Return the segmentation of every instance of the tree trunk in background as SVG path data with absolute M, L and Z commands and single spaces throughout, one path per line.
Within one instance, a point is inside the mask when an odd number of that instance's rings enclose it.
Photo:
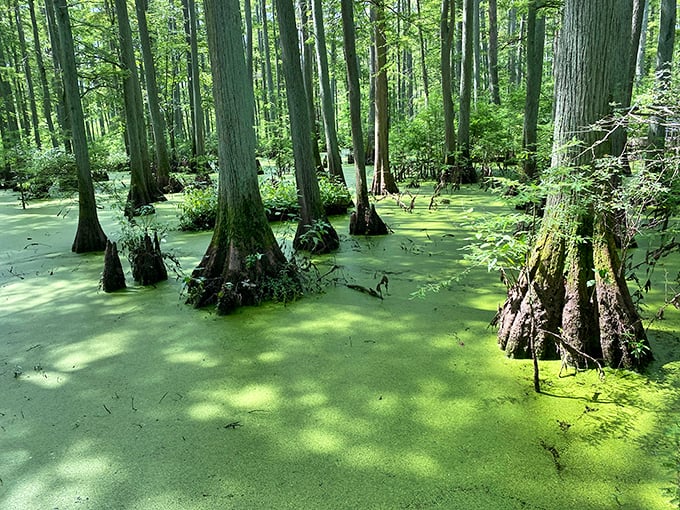
M 118 23 L 121 63 L 121 67 L 125 71 L 123 87 L 125 108 L 126 130 L 129 150 L 131 177 L 125 213 L 128 218 L 136 215 L 140 207 L 165 199 L 152 175 L 145 128 L 144 123 L 145 118 L 140 86 L 130 27 L 126 0 L 115 0 L 116 15 L 118 19 Z
M 26 81 L 28 89 L 29 103 L 31 115 L 31 122 L 33 129 L 34 139 L 36 147 L 40 149 L 42 145 L 41 141 L 35 91 L 33 82 L 32 71 L 28 55 L 27 47 L 19 3 L 15 0 L 14 6 L 15 18 L 16 22 L 21 54 Z
M 187 44 L 189 45 L 188 60 L 188 67 L 190 94 L 190 102 L 192 107 L 193 141 L 193 156 L 199 160 L 205 155 L 205 123 L 202 102 L 198 56 L 197 33 L 197 17 L 195 4 L 195 0 L 182 0 L 185 16 L 185 30 L 187 34 Z M 196 161 L 197 164 L 201 164 L 201 161 Z
M 481 79 L 481 55 L 480 32 L 480 0 L 473 0 L 472 40 L 473 54 L 473 82 L 472 95 L 474 104 L 477 103 L 479 93 L 482 88 Z
M 144 67 L 147 96 L 154 139 L 156 166 L 156 178 L 158 186 L 165 188 L 169 183 L 170 162 L 166 137 L 166 124 L 160 109 L 158 90 L 155 67 L 146 18 L 146 11 L 145 0 L 135 0 L 136 9 Z
M 264 62 L 265 80 L 267 92 L 267 104 L 265 107 L 265 118 L 271 122 L 277 121 L 278 116 L 277 100 L 275 94 L 275 89 L 272 70 L 268 30 L 268 16 L 266 8 L 266 0 L 261 0 L 260 4 L 262 16 L 262 22 L 263 26 L 262 31 L 264 51 Z
M 365 152 L 365 161 L 367 165 L 373 165 L 375 162 L 375 115 L 376 73 L 376 57 L 374 32 L 371 30 L 371 43 L 369 47 L 369 89 L 368 108 L 366 124 L 366 142 L 364 146 Z M 375 10 L 372 6 L 370 9 L 371 23 L 375 25 Z
M 241 305 L 251 305 L 272 297 L 271 282 L 286 273 L 287 262 L 268 223 L 259 191 L 255 158 L 255 133 L 251 122 L 254 100 L 252 82 L 248 76 L 244 52 L 239 5 L 237 0 L 205 0 L 206 22 L 210 55 L 218 142 L 219 166 L 218 215 L 212 239 L 200 264 L 193 272 L 189 285 L 189 302 L 198 307 L 216 303 L 219 313 L 227 313 Z
M 277 0 L 276 5 L 288 106 L 300 208 L 300 218 L 293 243 L 294 248 L 317 253 L 326 253 L 337 249 L 339 245 L 338 235 L 327 219 L 321 199 L 313 158 L 311 132 L 311 124 L 308 114 L 301 64 L 294 9 L 292 0 Z
M 387 46 L 385 30 L 385 7 L 384 0 L 378 0 L 373 8 L 375 12 L 375 23 L 374 27 L 376 59 L 375 92 L 375 153 L 373 181 L 371 191 L 375 195 L 380 195 L 399 192 L 399 191 L 389 166 L 389 127 L 387 65 Z
M 645 60 L 645 53 L 648 30 L 648 26 L 650 6 L 650 2 L 645 2 L 643 13 L 640 41 L 638 47 L 636 59 L 636 82 L 639 84 L 643 78 L 647 75 L 647 68 Z
M 610 111 L 609 98 L 613 76 L 621 69 L 614 69 L 614 53 L 619 52 L 618 23 L 610 14 L 623 8 L 625 0 L 600 0 L 596 2 L 565 0 L 556 58 L 555 87 L 556 108 L 552 167 L 559 170 L 548 199 L 536 246 L 517 282 L 508 292 L 508 298 L 499 314 L 499 343 L 509 356 L 530 358 L 533 354 L 545 358 L 555 357 L 559 347 L 565 360 L 574 355 L 564 345 L 603 360 L 611 367 L 638 368 L 645 366 L 652 357 L 643 326 L 632 301 L 613 237 L 613 216 L 597 204 L 606 203 L 607 197 L 603 190 L 596 196 L 584 196 L 564 185 L 563 169 L 570 168 L 574 179 L 591 177 L 595 157 L 604 155 L 609 148 L 603 131 L 589 128 L 596 122 L 608 116 Z M 579 140 L 577 146 L 564 147 L 575 139 Z
M 477 181 L 471 158 L 470 133 L 470 121 L 472 96 L 473 64 L 474 52 L 473 48 L 474 0 L 463 0 L 463 26 L 462 30 L 463 46 L 461 69 L 458 135 L 459 158 L 458 163 L 461 183 L 468 183 Z
M 515 7 L 511 7 L 508 11 L 507 18 L 507 38 L 509 42 L 508 58 L 507 65 L 509 86 L 512 87 L 518 84 L 518 72 L 517 68 L 518 64 L 516 60 L 516 54 L 512 49 L 516 43 L 517 35 L 517 11 Z
M 346 185 L 342 165 L 336 129 L 336 123 L 334 103 L 330 84 L 325 33 L 321 0 L 312 0 L 313 6 L 313 21 L 314 19 L 318 74 L 320 89 L 320 95 L 325 134 L 329 174 L 339 182 Z
M 78 173 L 79 203 L 79 211 L 77 232 L 71 250 L 77 253 L 100 251 L 105 249 L 107 239 L 98 220 L 93 183 L 91 176 L 89 153 L 84 126 L 84 119 L 80 95 L 69 13 L 65 0 L 54 0 L 54 10 L 59 33 L 61 54 L 59 58 L 62 65 L 62 74 L 66 96 L 66 105 L 69 110 L 69 117 L 71 121 L 71 136 Z
M 451 0 L 443 0 L 440 15 L 440 37 L 441 43 L 440 64 L 443 104 L 443 110 L 445 133 L 444 161 L 446 165 L 452 167 L 455 165 L 456 149 L 456 141 L 454 119 L 455 114 L 454 110 L 453 95 L 453 90 L 451 78 L 451 53 L 455 23 L 455 1 Z
M 252 9 L 251 0 L 244 0 L 244 11 L 245 33 L 245 47 L 246 67 L 249 79 L 254 83 L 254 59 L 253 36 Z M 257 125 L 256 120 L 255 105 L 254 101 L 253 116 L 252 122 L 254 126 Z
M 58 143 L 52 118 L 52 106 L 51 99 L 44 62 L 42 54 L 42 50 L 36 17 L 34 0 L 28 0 L 29 11 L 30 13 L 33 37 L 34 48 L 40 83 L 42 90 L 42 94 L 43 114 L 46 121 L 53 148 L 58 148 Z
M 488 4 L 489 28 L 489 48 L 488 52 L 489 74 L 489 80 L 491 99 L 493 103 L 499 105 L 501 104 L 500 93 L 498 69 L 498 33 L 497 10 L 497 0 L 489 0 Z
M 538 176 L 538 171 L 536 155 L 537 147 L 537 136 L 539 105 L 542 84 L 545 36 L 545 17 L 538 13 L 539 7 L 537 0 L 533 0 L 528 4 L 526 55 L 527 55 L 526 90 L 523 131 L 523 148 L 526 153 L 524 161 L 524 173 L 528 181 L 535 181 Z
M 666 96 L 670 92 L 672 71 L 672 65 L 676 25 L 676 11 L 677 4 L 676 0 L 661 0 L 661 8 L 655 77 L 655 102 L 657 106 L 668 104 Z M 666 116 L 659 111 L 651 117 L 648 135 L 648 149 L 652 160 L 662 160 L 665 148 L 666 126 Z
M 638 52 L 641 42 L 641 36 L 642 36 L 645 12 L 647 11 L 647 0 L 633 0 L 631 36 L 631 41 L 630 52 L 628 58 L 628 72 L 626 86 L 624 96 L 624 105 L 628 108 L 631 106 L 632 94 L 635 82 Z
M 70 131 L 70 121 L 64 99 L 65 93 L 63 89 L 62 65 L 60 61 L 61 47 L 55 18 L 54 5 L 53 0 L 45 0 L 45 8 L 49 35 L 51 46 L 51 51 L 54 70 L 53 83 L 54 94 L 57 99 L 56 111 L 57 113 L 57 120 L 61 131 L 61 135 L 65 150 L 68 154 L 73 151 L 71 141 L 68 135 Z
M 311 25 L 308 14 L 310 7 L 307 0 L 298 0 L 298 4 L 299 14 L 301 21 L 299 38 L 302 51 L 301 56 L 302 73 L 304 85 L 311 130 L 312 149 L 314 158 L 315 166 L 319 171 L 324 171 L 319 148 L 319 136 L 316 118 L 313 70 L 313 64 L 314 42 L 312 39 L 309 28 Z
M 360 88 L 358 60 L 356 52 L 354 14 L 353 16 L 353 0 L 341 0 L 341 9 L 343 29 L 343 36 L 346 64 L 354 161 L 355 165 L 356 209 L 351 215 L 349 229 L 350 235 L 383 235 L 388 233 L 388 229 L 375 210 L 375 206 L 369 203 L 369 199 L 365 166 L 365 153 L 363 147 L 362 118 L 361 111 L 361 92 Z

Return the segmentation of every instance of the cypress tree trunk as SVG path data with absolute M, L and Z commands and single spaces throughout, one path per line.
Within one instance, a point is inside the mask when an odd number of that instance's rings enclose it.
M 375 82 L 375 151 L 373 180 L 371 191 L 374 195 L 380 195 L 400 192 L 389 167 L 389 125 L 387 67 L 387 44 L 385 30 L 385 6 L 383 0 L 378 0 L 374 6 L 375 14 L 374 32 L 375 36 L 376 69 Z
M 296 179 L 299 197 L 300 211 L 300 218 L 293 243 L 294 248 L 319 253 L 326 253 L 337 249 L 339 245 L 338 235 L 327 219 L 321 199 L 314 164 L 312 151 L 311 126 L 307 108 L 302 73 L 298 40 L 292 0 L 277 0 L 276 4 L 288 105 L 296 173 Z
M 329 174 L 339 182 L 346 185 L 337 137 L 335 111 L 333 97 L 329 77 L 328 62 L 324 24 L 321 0 L 312 0 L 313 6 L 313 17 L 315 29 L 315 33 L 318 75 L 320 88 L 320 95 L 326 142 Z
M 527 27 L 527 51 L 526 94 L 525 101 L 523 131 L 523 147 L 527 154 L 524 163 L 524 174 L 528 180 L 533 181 L 538 177 L 538 172 L 536 156 L 537 146 L 537 136 L 539 105 L 542 83 L 545 34 L 545 17 L 538 14 L 537 0 L 533 0 L 528 4 Z
M 452 47 L 455 22 L 455 2 L 450 0 L 443 0 L 440 15 L 440 35 L 441 43 L 440 66 L 442 89 L 444 122 L 445 132 L 445 164 L 452 168 L 455 164 L 456 142 L 454 120 L 454 110 L 451 65 L 451 51 Z
M 107 239 L 101 227 L 98 219 L 93 184 L 91 176 L 89 154 L 84 125 L 84 119 L 79 90 L 76 64 L 70 20 L 66 0 L 53 0 L 54 11 L 58 27 L 61 51 L 60 60 L 63 66 L 62 71 L 63 83 L 71 127 L 71 136 L 76 163 L 78 171 L 79 205 L 78 227 L 71 251 L 78 253 L 101 251 L 105 249 Z
M 365 155 L 363 147 L 363 140 L 361 110 L 361 94 L 359 80 L 359 71 L 355 40 L 355 28 L 353 10 L 353 0 L 341 0 L 341 7 L 343 30 L 343 35 L 347 75 L 352 136 L 356 185 L 356 211 L 351 214 L 350 219 L 349 231 L 351 235 L 383 235 L 388 233 L 388 229 L 375 210 L 374 206 L 369 201 L 365 164 Z
M 34 138 L 37 147 L 41 148 L 42 144 L 40 134 L 36 98 L 33 81 L 31 65 L 29 60 L 22 19 L 20 11 L 19 3 L 15 1 L 14 7 L 15 17 L 19 39 L 21 55 L 28 91 L 28 95 L 31 117 L 31 123 L 33 128 Z
M 467 183 L 476 182 L 476 175 L 471 161 L 470 128 L 471 105 L 472 99 L 473 67 L 474 51 L 473 47 L 474 17 L 474 0 L 463 0 L 463 24 L 462 35 L 463 41 L 462 45 L 463 49 L 461 67 L 458 137 L 459 154 L 460 158 L 458 162 L 461 183 Z
M 217 303 L 219 313 L 228 313 L 237 306 L 254 304 L 273 296 L 271 281 L 288 274 L 287 263 L 267 221 L 259 192 L 255 159 L 255 134 L 252 123 L 253 96 L 252 81 L 248 79 L 241 29 L 240 7 L 237 0 L 205 0 L 208 46 L 211 57 L 220 171 L 218 194 L 218 214 L 213 237 L 200 265 L 194 270 L 189 287 L 189 302 L 197 306 Z
M 68 135 L 70 128 L 70 121 L 65 103 L 65 92 L 63 89 L 62 64 L 60 60 L 62 54 L 57 25 L 55 18 L 55 9 L 53 0 L 45 0 L 45 7 L 49 36 L 51 44 L 51 51 L 54 70 L 53 84 L 54 94 L 57 99 L 56 111 L 57 115 L 57 119 L 61 132 L 62 141 L 66 152 L 71 154 L 72 150 L 71 140 Z
M 158 88 L 156 80 L 156 74 L 146 17 L 145 0 L 135 0 L 136 10 L 144 68 L 144 74 L 146 83 L 147 97 L 154 139 L 156 167 L 156 178 L 158 186 L 162 188 L 166 187 L 169 183 L 170 162 L 166 138 L 166 127 L 165 120 L 160 110 Z
M 309 28 L 311 24 L 308 14 L 309 8 L 307 0 L 298 0 L 297 4 L 301 21 L 299 29 L 299 34 L 301 50 L 301 67 L 311 131 L 312 148 L 315 166 L 318 171 L 323 171 L 323 166 L 319 146 L 319 136 L 316 118 L 313 70 L 313 62 L 314 44 Z
M 418 32 L 419 45 L 420 55 L 420 64 L 423 83 L 423 91 L 425 98 L 425 103 L 429 104 L 429 76 L 426 63 L 426 48 L 425 39 L 423 33 L 422 27 L 419 23 L 417 28 Z M 416 9 L 418 18 L 422 17 L 421 16 L 420 0 L 416 0 Z
M 508 297 L 499 314 L 499 345 L 512 357 L 530 357 L 532 343 L 536 356 L 552 359 L 560 349 L 564 360 L 572 355 L 566 345 L 595 358 L 601 358 L 611 367 L 640 368 L 650 361 L 651 353 L 639 317 L 633 305 L 613 239 L 612 215 L 604 206 L 608 198 L 603 190 L 594 197 L 587 197 L 560 184 L 550 193 L 536 246 L 516 285 L 509 290 Z M 552 167 L 558 169 L 571 168 L 569 179 L 582 180 L 591 176 L 594 159 L 612 149 L 610 141 L 605 139 L 605 132 L 594 129 L 593 124 L 609 114 L 609 100 L 614 80 L 614 52 L 619 51 L 616 18 L 611 16 L 626 0 L 601 0 L 596 3 L 577 0 L 566 0 L 556 58 L 555 88 L 556 110 Z M 579 146 L 563 147 L 576 136 Z M 563 184 L 564 177 L 555 176 Z
M 57 149 L 58 143 L 52 119 L 52 109 L 51 96 L 48 84 L 46 71 L 42 54 L 42 50 L 36 17 L 34 0 L 28 0 L 29 10 L 31 19 L 34 48 L 39 77 L 42 90 L 42 94 L 43 114 L 45 118 L 50 135 L 52 146 Z
M 134 52 L 127 8 L 126 0 L 115 0 L 116 13 L 118 20 L 121 62 L 121 66 L 126 72 L 124 79 L 124 94 L 126 129 L 130 161 L 131 179 L 125 211 L 126 217 L 131 218 L 141 206 L 148 205 L 156 201 L 166 200 L 152 175 L 144 122 L 144 111 L 139 80 Z
M 501 104 L 499 83 L 498 66 L 498 33 L 497 10 L 497 0 L 488 0 L 489 32 L 488 64 L 489 70 L 489 85 L 492 102 L 497 105 Z

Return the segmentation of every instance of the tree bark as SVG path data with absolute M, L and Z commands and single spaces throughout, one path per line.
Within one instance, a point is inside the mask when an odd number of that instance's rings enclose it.
M 666 96 L 670 91 L 672 72 L 672 65 L 675 35 L 677 4 L 676 0 L 662 0 L 657 51 L 657 58 L 655 76 L 655 105 L 660 106 L 666 104 Z M 665 116 L 660 110 L 651 119 L 649 128 L 647 145 L 650 159 L 657 165 L 661 159 L 665 148 L 666 124 Z
M 330 84 L 324 23 L 321 0 L 312 0 L 313 8 L 313 18 L 315 27 L 317 63 L 320 91 L 320 95 L 325 134 L 329 174 L 342 184 L 346 185 L 340 153 L 336 129 L 336 121 L 333 97 Z
M 53 0 L 54 11 L 59 35 L 61 55 L 63 85 L 66 96 L 66 105 L 71 128 L 71 137 L 78 172 L 79 206 L 78 227 L 71 251 L 78 253 L 101 251 L 105 249 L 107 239 L 102 229 L 98 219 L 93 183 L 91 178 L 90 161 L 84 125 L 84 118 L 80 96 L 70 17 L 68 11 L 66 0 Z
M 640 368 L 650 361 L 651 353 L 639 317 L 633 305 L 613 240 L 611 214 L 602 206 L 607 197 L 603 191 L 594 197 L 586 197 L 562 185 L 553 187 L 548 197 L 545 214 L 534 250 L 516 285 L 510 288 L 507 299 L 499 314 L 499 345 L 512 357 L 531 357 L 531 344 L 540 358 L 554 358 L 559 350 L 554 338 L 559 338 L 568 345 L 595 358 L 601 358 L 611 367 Z M 595 159 L 611 150 L 605 132 L 593 127 L 594 123 L 610 114 L 609 99 L 615 73 L 613 56 L 619 49 L 617 37 L 617 20 L 610 14 L 622 8 L 624 0 L 602 0 L 596 3 L 573 0 L 565 0 L 556 59 L 555 86 L 556 109 L 552 167 L 558 169 L 571 168 L 570 180 L 590 177 Z M 579 143 L 564 149 L 575 137 Z M 562 348 L 563 360 L 572 355 Z M 566 185 L 559 173 L 554 179 Z
M 440 36 L 441 42 L 440 65 L 443 103 L 443 109 L 445 133 L 444 161 L 446 165 L 451 167 L 455 166 L 456 141 L 454 119 L 454 110 L 451 65 L 451 53 L 455 23 L 455 1 L 449 0 L 443 0 L 440 15 Z
M 131 178 L 125 212 L 127 218 L 132 218 L 140 207 L 165 199 L 152 175 L 145 128 L 144 123 L 144 110 L 132 39 L 126 0 L 115 0 L 116 13 L 118 20 L 121 66 L 125 73 L 123 85 L 127 138 L 129 150 Z
M 194 0 L 182 0 L 185 16 L 185 28 L 187 35 L 187 44 L 189 45 L 188 58 L 188 67 L 190 94 L 190 101 L 192 106 L 193 142 L 193 155 L 198 160 L 194 163 L 200 164 L 199 160 L 205 155 L 205 123 L 202 102 L 198 56 L 198 35 L 196 7 Z
M 528 4 L 526 52 L 527 56 L 526 89 L 523 130 L 523 147 L 526 153 L 524 164 L 524 173 L 528 181 L 534 181 L 538 176 L 538 168 L 536 156 L 539 106 L 542 83 L 545 35 L 545 17 L 538 13 L 539 6 L 537 0 L 533 0 Z
M 337 233 L 327 220 L 320 194 L 312 152 L 311 125 L 307 109 L 296 26 L 292 0 L 277 0 L 276 3 L 284 74 L 285 78 L 294 157 L 300 209 L 300 218 L 293 243 L 294 248 L 317 253 L 326 253 L 338 249 L 339 241 Z
M 156 179 L 159 187 L 165 188 L 169 183 L 170 162 L 166 137 L 166 124 L 160 108 L 158 88 L 156 78 L 156 72 L 146 18 L 146 9 L 145 0 L 135 0 L 138 25 L 143 61 L 148 103 L 154 140 L 156 167 Z
M 117 291 L 126 287 L 125 278 L 116 243 L 107 240 L 104 256 L 104 269 L 102 275 L 102 288 L 104 292 L 108 293 Z
M 34 48 L 40 83 L 42 90 L 42 94 L 43 114 L 45 118 L 50 135 L 52 146 L 57 149 L 58 143 L 52 118 L 52 109 L 51 96 L 48 84 L 46 71 L 43 58 L 37 21 L 36 17 L 34 0 L 28 0 L 29 9 L 31 20 Z
M 470 122 L 472 97 L 473 67 L 474 51 L 473 47 L 474 15 L 474 0 L 463 0 L 463 26 L 462 30 L 463 44 L 463 49 L 461 66 L 459 112 L 458 137 L 459 156 L 458 165 L 461 183 L 469 183 L 476 182 L 476 175 L 472 164 L 470 138 Z
M 499 105 L 501 104 L 498 68 L 498 32 L 497 9 L 497 0 L 489 0 L 488 5 L 489 27 L 489 44 L 488 53 L 489 75 L 489 86 L 492 103 Z
M 14 6 L 15 18 L 19 40 L 22 62 L 28 90 L 28 95 L 34 139 L 37 148 L 41 148 L 42 144 L 40 134 L 36 97 L 33 80 L 31 67 L 28 55 L 27 47 L 19 3 L 15 0 Z
M 238 306 L 255 304 L 274 297 L 272 282 L 288 271 L 287 262 L 275 238 L 267 220 L 258 187 L 255 153 L 255 134 L 251 120 L 254 101 L 252 81 L 248 79 L 241 28 L 240 8 L 237 0 L 205 0 L 206 23 L 213 81 L 219 161 L 218 213 L 213 237 L 200 265 L 194 270 L 189 286 L 189 302 L 197 306 L 216 304 L 219 313 L 228 313 Z
M 369 201 L 365 164 L 365 155 L 363 147 L 363 141 L 361 107 L 361 93 L 360 89 L 358 60 L 356 50 L 354 17 L 353 12 L 353 0 L 341 0 L 341 9 L 343 29 L 343 36 L 347 75 L 355 172 L 356 200 L 356 211 L 351 214 L 349 229 L 350 235 L 384 235 L 388 233 L 388 229 L 375 210 L 375 208 Z
M 374 171 L 371 192 L 375 195 L 380 195 L 399 192 L 399 191 L 389 165 L 389 128 L 387 62 L 387 48 L 385 20 L 385 5 L 383 0 L 378 0 L 373 8 L 375 12 L 375 20 L 374 29 L 376 60 L 375 91 L 375 146 Z

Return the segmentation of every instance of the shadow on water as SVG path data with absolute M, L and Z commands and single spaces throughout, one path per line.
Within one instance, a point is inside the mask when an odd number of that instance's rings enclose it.
M 97 290 L 102 255 L 77 256 L 69 252 L 75 218 L 54 219 L 55 204 L 32 204 L 24 218 L 3 199 L 0 217 L 3 223 L 0 281 L 0 320 L 4 345 L 0 351 L 0 507 L 4 509 L 47 508 L 146 509 L 279 508 L 464 508 L 469 509 L 668 508 L 669 471 L 647 446 L 658 438 L 678 405 L 677 370 L 662 381 L 611 372 L 603 383 L 592 372 L 559 379 L 557 363 L 542 363 L 545 395 L 532 392 L 530 363 L 504 359 L 488 324 L 505 292 L 494 275 L 474 269 L 463 283 L 422 299 L 409 298 L 420 286 L 443 280 L 467 267 L 460 250 L 472 232 L 461 226 L 462 215 L 502 213 L 504 209 L 493 197 L 471 188 L 451 196 L 451 204 L 429 212 L 425 196 L 410 215 L 384 200 L 378 210 L 396 233 L 380 239 L 349 238 L 344 217 L 335 223 L 343 239 L 341 250 L 316 262 L 325 268 L 337 264 L 347 281 L 370 287 L 387 273 L 390 287 L 383 301 L 338 284 L 297 302 L 242 309 L 227 317 L 183 305 L 180 280 L 108 295 Z M 186 272 L 199 261 L 211 235 L 170 232 L 167 247 L 177 251 Z M 25 239 L 39 231 L 50 236 L 49 247 L 24 248 Z M 112 215 L 103 215 L 107 232 L 115 229 Z M 668 314 L 667 325 L 677 327 L 678 319 Z

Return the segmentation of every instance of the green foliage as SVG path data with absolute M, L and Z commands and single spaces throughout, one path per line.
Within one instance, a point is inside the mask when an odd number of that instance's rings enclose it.
M 217 212 L 217 191 L 215 186 L 203 187 L 187 187 L 184 191 L 183 202 L 179 205 L 180 211 L 180 229 L 185 230 L 208 230 L 214 228 Z M 289 179 L 261 178 L 259 186 L 260 192 L 267 217 L 270 221 L 288 220 L 294 218 L 299 212 L 298 193 L 294 180 Z M 328 214 L 340 214 L 345 213 L 352 202 L 351 194 L 345 186 L 322 174 L 319 178 L 321 198 Z
M 72 193 L 78 190 L 77 170 L 73 154 L 66 154 L 62 148 L 43 151 L 35 150 L 29 155 L 29 159 L 25 168 L 22 186 L 28 198 L 45 198 L 58 196 L 64 193 Z
M 443 150 L 444 132 L 443 115 L 440 107 L 432 105 L 418 113 L 414 118 L 397 123 L 390 131 L 390 154 L 392 169 L 396 179 L 400 181 L 409 180 L 433 180 L 437 178 L 441 170 L 443 159 Z
M 484 163 L 508 159 L 521 152 L 522 144 L 522 129 L 523 123 L 522 110 L 497 105 L 484 101 L 479 101 L 471 113 L 470 130 L 473 160 Z
M 352 203 L 352 195 L 346 186 L 339 182 L 336 178 L 325 175 L 319 176 L 319 186 L 322 203 L 323 203 L 327 214 L 345 214 Z
M 217 206 L 217 192 L 214 186 L 201 187 L 193 186 L 186 186 L 183 195 L 183 200 L 179 205 L 180 211 L 179 226 L 181 230 L 192 231 L 208 230 L 213 228 L 216 222 Z
M 331 229 L 331 225 L 327 222 L 323 220 L 314 220 L 312 224 L 306 226 L 310 227 L 300 236 L 300 242 L 302 246 L 309 247 L 308 250 L 313 253 L 317 250 L 317 248 L 325 243 L 325 239 Z

